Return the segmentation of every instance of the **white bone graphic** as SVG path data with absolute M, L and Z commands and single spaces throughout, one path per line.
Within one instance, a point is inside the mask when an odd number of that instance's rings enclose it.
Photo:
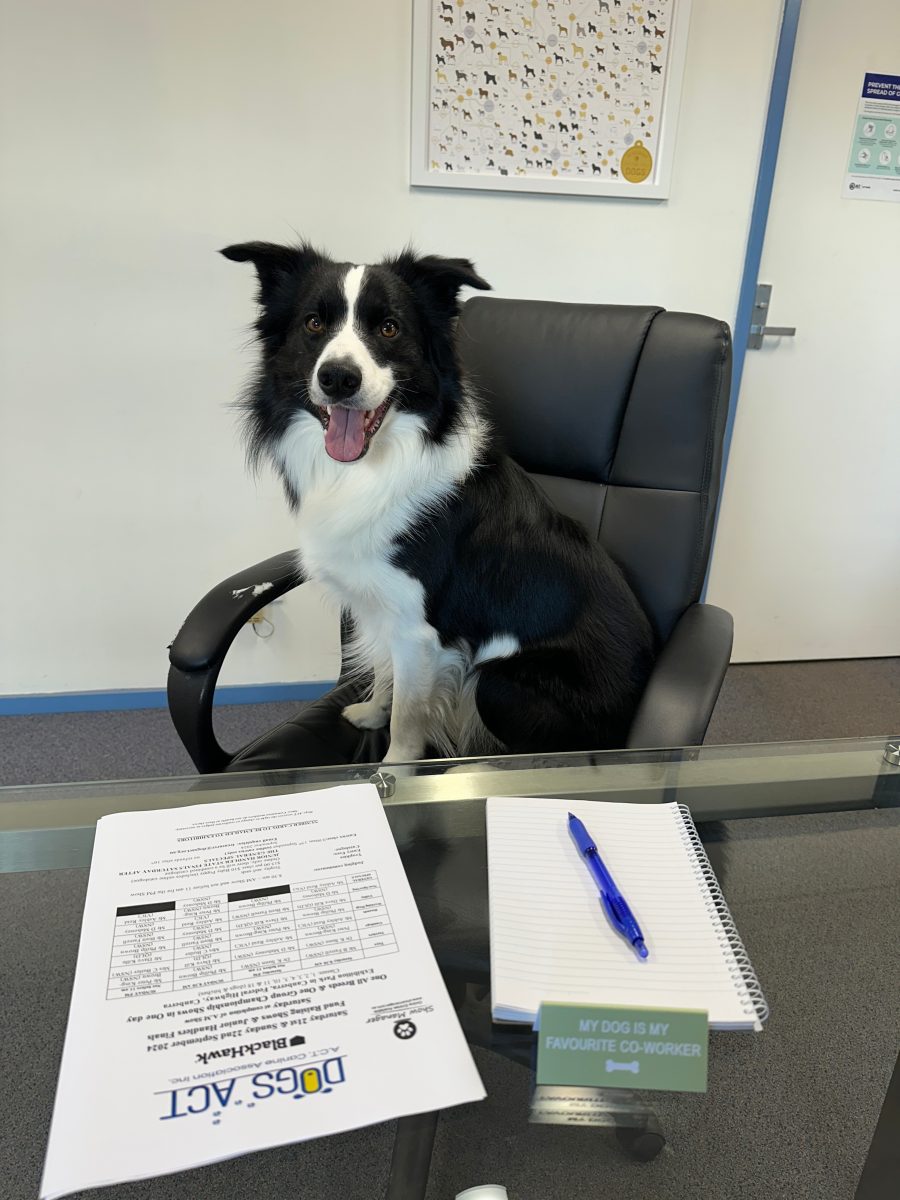
M 612 1072 L 618 1070 L 628 1071 L 636 1075 L 638 1074 L 640 1069 L 639 1062 L 635 1060 L 631 1062 L 617 1062 L 611 1059 L 606 1059 L 606 1072 Z

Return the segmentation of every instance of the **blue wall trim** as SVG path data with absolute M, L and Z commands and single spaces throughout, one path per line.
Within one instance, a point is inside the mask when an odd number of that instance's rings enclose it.
M 733 374 L 723 453 L 723 476 L 726 469 L 748 340 L 774 181 L 802 0 L 785 0 L 779 36 L 762 147 L 734 328 Z
M 803 0 L 784 0 L 765 127 L 733 332 L 733 355 L 732 380 L 724 438 L 720 485 L 720 501 L 717 513 L 706 577 L 700 600 L 706 599 L 710 571 L 714 556 L 716 535 L 741 383 L 769 212 L 801 8 Z
M 116 711 L 146 709 L 161 709 L 167 706 L 166 689 L 129 689 L 125 690 L 13 695 L 0 696 L 0 716 L 47 713 Z M 214 705 L 253 704 L 274 701 L 311 700 L 323 695 L 334 686 L 334 681 L 278 683 L 251 685 L 234 685 L 218 687 L 215 692 Z

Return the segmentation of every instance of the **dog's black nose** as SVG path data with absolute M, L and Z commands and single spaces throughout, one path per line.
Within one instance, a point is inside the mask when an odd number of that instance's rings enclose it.
M 348 398 L 357 392 L 361 384 L 361 372 L 354 362 L 348 359 L 334 359 L 320 366 L 317 375 L 319 385 L 326 396 L 337 399 Z

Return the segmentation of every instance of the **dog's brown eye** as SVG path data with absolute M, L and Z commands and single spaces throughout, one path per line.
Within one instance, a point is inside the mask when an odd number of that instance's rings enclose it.
M 395 320 L 388 318 L 381 323 L 380 332 L 382 336 L 389 339 L 395 337 L 399 332 L 399 325 Z
M 310 332 L 316 334 L 323 332 L 325 328 L 324 323 L 318 315 L 314 314 L 310 314 L 306 319 L 305 324 L 306 329 Z

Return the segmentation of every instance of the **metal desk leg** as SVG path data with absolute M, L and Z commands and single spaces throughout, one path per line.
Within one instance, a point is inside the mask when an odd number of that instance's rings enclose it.
M 665 1135 L 655 1112 L 649 1111 L 644 1115 L 640 1124 L 636 1126 L 616 1122 L 616 1136 L 623 1150 L 638 1161 L 647 1162 L 658 1156 L 666 1145 Z
M 431 1112 L 399 1118 L 397 1124 L 385 1200 L 424 1200 L 427 1186 L 439 1113 Z

